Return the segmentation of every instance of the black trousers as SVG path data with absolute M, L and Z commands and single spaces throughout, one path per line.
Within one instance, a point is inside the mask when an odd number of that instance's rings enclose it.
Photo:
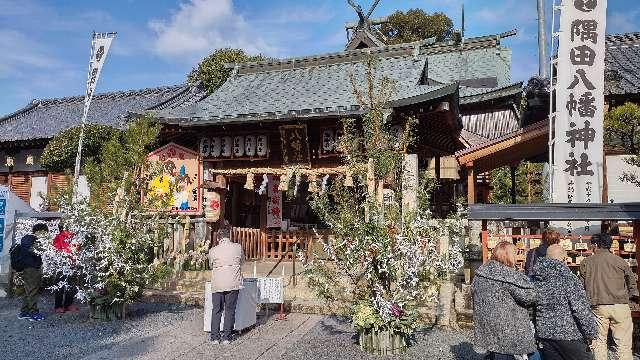
M 74 297 L 77 293 L 72 277 L 67 279 L 67 284 L 71 286 L 65 287 L 54 291 L 55 301 L 55 308 L 66 308 L 72 305 Z M 58 283 L 66 278 L 62 274 L 58 274 L 55 281 Z
M 235 320 L 235 313 L 239 290 L 232 290 L 234 291 L 216 292 L 212 294 L 212 302 L 213 306 L 212 310 L 211 327 L 211 338 L 214 340 L 220 340 L 220 326 L 222 314 L 224 310 L 224 327 L 222 340 L 231 340 L 231 336 L 234 328 Z
M 590 360 L 594 359 L 593 354 L 587 344 L 583 341 L 575 340 L 573 341 L 563 340 L 539 339 L 540 354 L 544 360 Z

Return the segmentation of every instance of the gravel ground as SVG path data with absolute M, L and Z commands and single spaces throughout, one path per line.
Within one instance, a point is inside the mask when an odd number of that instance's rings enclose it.
M 355 332 L 348 322 L 334 317 L 327 317 L 318 324 L 304 337 L 299 341 L 284 355 L 283 359 L 291 360 L 312 359 L 316 360 L 351 359 L 381 359 L 381 356 L 368 356 L 362 352 L 356 342 Z M 484 352 L 475 352 L 471 341 L 474 332 L 468 330 L 458 331 L 448 331 L 432 329 L 426 329 L 416 334 L 417 343 L 409 348 L 406 354 L 387 357 L 391 359 L 436 359 L 441 360 L 456 359 L 475 360 L 484 358 Z
M 39 304 L 47 317 L 42 323 L 16 319 L 16 315 L 22 299 L 0 299 L 0 360 L 43 359 L 49 360 L 92 359 L 253 359 L 317 360 L 330 359 L 383 359 L 375 356 L 368 356 L 361 351 L 355 341 L 355 333 L 349 323 L 337 317 L 311 317 L 300 314 L 291 314 L 285 322 L 273 321 L 273 316 L 261 317 L 258 327 L 242 335 L 229 347 L 211 346 L 202 330 L 202 309 L 180 305 L 142 303 L 129 306 L 127 320 L 105 323 L 88 320 L 88 309 L 83 306 L 81 313 L 58 315 L 52 313 L 53 297 L 45 296 Z M 405 354 L 387 358 L 398 359 L 478 360 L 483 359 L 483 350 L 472 347 L 472 330 L 448 331 L 436 329 L 425 329 L 417 334 L 415 343 Z
M 195 318 L 202 319 L 202 311 L 188 306 L 164 304 L 135 304 L 129 307 L 127 320 L 104 323 L 89 320 L 87 306 L 81 306 L 81 313 L 58 315 L 53 313 L 53 298 L 48 296 L 41 299 L 40 308 L 47 317 L 43 322 L 31 322 L 27 320 L 19 320 L 16 316 L 21 304 L 21 299 L 12 299 L 0 298 L 0 358 L 4 360 L 43 359 L 51 360 L 64 359 L 78 359 L 114 346 L 128 339 L 153 336 L 172 324 L 188 321 Z
M 473 330 L 449 331 L 438 329 L 425 329 L 417 334 L 415 344 L 411 346 L 405 354 L 385 357 L 364 354 L 356 343 L 356 335 L 350 324 L 345 320 L 333 317 L 327 317 L 322 320 L 298 342 L 293 345 L 282 358 L 288 360 L 298 360 L 307 359 L 311 360 L 358 359 L 413 359 L 448 360 L 452 359 L 459 360 L 484 360 L 484 350 L 475 348 L 472 344 Z M 636 354 L 633 360 L 640 360 L 640 354 Z M 611 355 L 609 359 L 615 359 Z

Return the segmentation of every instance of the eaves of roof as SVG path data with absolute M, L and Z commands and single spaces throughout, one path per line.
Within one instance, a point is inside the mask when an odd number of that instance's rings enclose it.
M 435 89 L 432 86 L 425 90 L 425 92 L 421 94 L 405 98 L 399 99 L 394 100 L 389 103 L 389 107 L 393 108 L 397 108 L 422 103 L 443 97 L 449 95 L 456 94 L 459 88 L 458 83 L 451 83 L 453 84 L 448 84 Z
M 178 125 L 188 127 L 192 127 L 212 125 L 220 125 L 241 124 L 249 122 L 269 122 L 284 121 L 307 120 L 326 118 L 341 118 L 347 116 L 362 116 L 368 112 L 358 107 L 358 109 L 354 109 L 338 111 L 309 112 L 297 111 L 291 111 L 287 113 L 275 114 L 277 113 L 248 115 L 239 117 L 215 117 L 209 118 L 193 117 L 189 118 L 181 117 L 158 117 L 157 120 L 162 123 L 172 125 Z M 154 111 L 148 111 L 146 112 L 130 112 L 133 114 L 157 113 Z
M 483 93 L 468 96 L 464 96 L 460 97 L 460 104 L 463 105 L 478 103 L 508 97 L 514 96 L 518 95 L 522 93 L 523 82 L 519 82 L 508 86 L 497 89 L 493 89 Z
M 538 136 L 541 134 L 548 134 L 549 128 L 549 124 L 548 119 L 531 125 L 514 132 L 495 139 L 477 145 L 473 147 L 456 152 L 455 155 L 458 159 L 460 163 L 467 163 L 480 157 L 489 155 L 488 151 L 482 151 L 500 143 L 506 143 L 512 140 L 525 140 L 532 137 Z

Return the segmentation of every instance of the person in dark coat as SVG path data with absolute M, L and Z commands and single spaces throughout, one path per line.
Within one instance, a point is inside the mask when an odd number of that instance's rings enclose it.
M 542 240 L 540 245 L 536 248 L 529 250 L 526 257 L 525 265 L 524 269 L 527 276 L 532 276 L 534 267 L 538 259 L 545 257 L 548 247 L 559 243 L 560 239 L 560 232 L 550 229 L 545 229 L 542 234 Z
M 34 244 L 39 236 L 45 236 L 48 232 L 48 228 L 46 224 L 42 223 L 36 223 L 32 229 L 32 234 L 25 235 L 21 240 L 20 245 L 20 258 L 24 268 L 22 272 L 22 277 L 24 285 L 24 290 L 23 305 L 18 316 L 19 319 L 27 319 L 31 321 L 40 321 L 44 320 L 44 316 L 39 312 L 38 305 L 39 293 L 42 280 L 42 271 L 41 273 L 42 261 L 40 255 L 36 254 L 33 249 Z
M 515 246 L 509 242 L 501 242 L 493 250 L 491 259 L 477 270 L 472 285 L 473 303 L 476 345 L 488 351 L 490 359 L 519 359 L 536 352 L 536 347 L 534 335 L 530 322 L 527 308 L 534 306 L 537 300 L 536 291 L 526 275 L 517 271 L 515 267 Z
M 547 249 L 547 256 L 539 259 L 534 267 L 533 278 L 539 301 L 536 307 L 536 332 L 542 357 L 546 360 L 590 360 L 594 358 L 589 346 L 590 342 L 597 337 L 596 321 L 584 288 L 579 279 L 569 268 L 565 263 L 566 253 L 559 244 L 554 244 Z

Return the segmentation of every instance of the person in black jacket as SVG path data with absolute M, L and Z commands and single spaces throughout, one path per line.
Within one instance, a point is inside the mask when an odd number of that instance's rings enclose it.
M 559 243 L 560 239 L 560 233 L 552 229 L 545 229 L 542 234 L 542 240 L 540 245 L 536 248 L 531 250 L 527 253 L 525 265 L 525 274 L 530 277 L 533 275 L 533 270 L 536 263 L 538 259 L 545 257 L 548 247 Z
M 41 270 L 42 264 L 42 260 L 40 256 L 33 251 L 33 246 L 39 236 L 45 236 L 48 232 L 48 228 L 46 224 L 42 223 L 36 223 L 32 229 L 32 234 L 25 235 L 21 240 L 20 245 L 20 254 L 21 262 L 24 267 L 22 275 L 24 286 L 24 292 L 23 305 L 18 316 L 19 319 L 27 319 L 31 321 L 40 321 L 44 320 L 44 316 L 39 312 L 38 305 L 39 292 L 42 279 L 42 274 Z

